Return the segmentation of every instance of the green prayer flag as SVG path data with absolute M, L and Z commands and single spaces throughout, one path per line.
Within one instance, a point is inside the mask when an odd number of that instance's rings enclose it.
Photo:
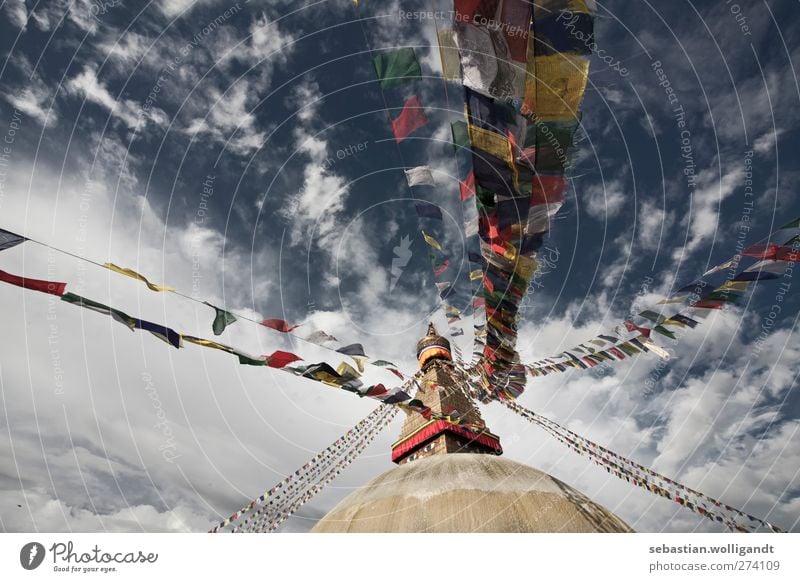
M 421 77 L 421 68 L 415 56 L 413 48 L 409 47 L 405 47 L 397 50 L 378 54 L 373 59 L 373 63 L 382 89 L 387 89 L 398 85 L 410 79 Z
M 455 150 L 457 151 L 461 148 L 469 148 L 469 138 L 466 121 L 458 121 L 451 124 L 452 141 Z
M 215 306 L 205 301 L 204 303 L 215 310 L 215 318 L 212 325 L 213 333 L 216 335 L 221 335 L 227 326 L 237 321 L 237 318 L 231 313 Z
M 672 339 L 677 339 L 673 332 L 672 332 L 660 325 L 658 325 L 653 328 L 653 330 L 663 335 Z
M 792 228 L 800 228 L 800 218 L 798 218 L 780 227 L 780 230 Z

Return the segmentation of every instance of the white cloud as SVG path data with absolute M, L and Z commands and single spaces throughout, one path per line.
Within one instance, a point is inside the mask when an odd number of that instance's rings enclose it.
M 753 144 L 753 148 L 756 153 L 764 155 L 768 154 L 775 150 L 777 145 L 778 138 L 783 132 L 783 129 L 772 130 L 758 137 Z
M 155 106 L 147 112 L 136 102 L 132 100 L 114 98 L 104 84 L 99 81 L 96 70 L 90 66 L 86 66 L 82 72 L 65 82 L 65 89 L 68 94 L 79 96 L 101 107 L 107 111 L 114 117 L 122 121 L 127 127 L 132 129 L 137 127 L 141 120 L 149 120 L 162 125 L 166 119 L 166 114 Z
M 741 186 L 744 173 L 743 167 L 736 167 L 723 169 L 721 174 L 718 168 L 710 168 L 697 174 L 696 187 L 693 194 L 691 207 L 682 224 L 688 226 L 689 238 L 684 248 L 680 249 L 675 253 L 691 252 L 704 242 L 717 233 L 719 224 L 720 205 L 728 198 Z
M 589 215 L 598 220 L 607 220 L 616 217 L 625 206 L 625 202 L 632 196 L 625 193 L 625 183 L 623 178 L 617 178 L 603 182 L 591 184 L 584 192 L 580 199 L 585 203 L 585 208 Z
M 9 0 L 3 4 L 3 8 L 8 17 L 9 21 L 16 27 L 21 29 L 25 27 L 28 19 L 28 15 L 26 6 L 24 0 Z

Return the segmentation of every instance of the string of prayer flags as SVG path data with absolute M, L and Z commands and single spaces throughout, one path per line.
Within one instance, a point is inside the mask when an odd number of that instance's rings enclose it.
M 284 320 L 280 319 L 266 319 L 261 322 L 261 325 L 280 332 L 285 333 L 289 333 L 298 327 L 303 324 L 291 325 Z
M 30 290 L 36 291 L 61 297 L 65 293 L 66 283 L 34 279 L 16 275 L 0 270 L 0 281 Z
M 435 186 L 435 181 L 432 172 L 429 166 L 419 166 L 417 167 L 411 168 L 404 170 L 406 176 L 407 182 L 410 187 L 421 186 Z
M 286 509 L 311 488 L 330 467 L 335 466 L 348 450 L 363 439 L 370 429 L 380 426 L 386 418 L 393 418 L 397 410 L 387 406 L 379 406 L 366 417 L 303 465 L 272 487 L 266 490 L 258 497 L 209 530 L 209 533 L 217 533 L 231 525 L 230 532 L 253 531 L 265 522 L 271 522 L 284 513 Z
M 421 69 L 412 47 L 405 47 L 393 51 L 383 52 L 376 55 L 373 59 L 373 64 L 380 83 L 381 89 L 385 90 L 399 85 L 412 79 L 417 79 L 421 77 Z
M 369 428 L 366 432 L 342 458 L 320 478 L 319 482 L 310 487 L 305 493 L 270 522 L 266 523 L 254 531 L 261 531 L 274 532 L 289 517 L 321 491 L 331 482 L 359 456 L 363 453 L 375 438 L 393 419 L 397 412 L 396 408 L 391 410 L 375 425 Z
M 392 129 L 396 140 L 399 143 L 420 128 L 427 124 L 429 120 L 425 114 L 423 106 L 418 96 L 415 95 L 407 99 L 401 112 L 395 119 L 391 120 Z
M 120 267 L 112 263 L 106 263 L 102 266 L 110 270 L 127 276 L 142 282 L 151 290 L 155 292 L 166 292 L 176 290 L 172 287 L 152 283 L 142 275 L 131 269 Z
M 704 517 L 710 518 L 723 524 L 730 529 L 745 532 L 756 531 L 755 523 L 774 532 L 782 532 L 781 528 L 733 507 L 654 471 L 569 430 L 548 418 L 522 407 L 514 402 L 500 401 L 508 408 L 523 418 L 537 425 L 572 450 L 587 457 L 599 466 L 604 468 L 610 473 L 633 484 L 665 498 L 670 499 Z M 741 518 L 747 519 L 746 524 Z
M 215 335 L 221 335 L 227 326 L 237 321 L 237 318 L 231 313 L 213 305 L 207 302 L 203 303 L 215 310 L 215 318 L 212 324 L 212 330 Z
M 6 250 L 16 246 L 27 240 L 26 238 L 6 230 L 0 228 L 0 251 Z

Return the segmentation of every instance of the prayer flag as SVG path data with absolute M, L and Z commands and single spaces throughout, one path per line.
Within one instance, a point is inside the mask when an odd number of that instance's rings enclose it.
M 624 324 L 628 331 L 636 331 L 640 333 L 645 337 L 649 337 L 651 330 L 647 328 L 638 326 L 629 321 L 625 321 Z
M 0 228 L 0 251 L 8 249 L 20 244 L 26 240 L 26 238 L 15 234 L 9 231 L 4 230 Z
M 469 148 L 469 137 L 466 122 L 462 121 L 452 122 L 451 127 L 452 142 L 456 153 L 460 148 Z
M 421 231 L 424 239 L 427 244 L 432 247 L 442 252 L 442 248 L 438 241 L 424 232 L 425 231 Z
M 266 365 L 275 368 L 282 368 L 289 364 L 302 359 L 298 356 L 292 353 L 278 350 L 265 357 Z
M 411 168 L 404 170 L 408 184 L 410 187 L 428 185 L 432 186 L 436 184 L 431 170 L 429 166 L 419 166 L 417 167 Z
M 134 319 L 125 313 L 102 304 L 71 293 L 66 293 L 60 298 L 65 302 L 80 306 L 104 315 L 109 315 L 117 321 L 124 324 L 132 331 L 135 329 Z
M 743 250 L 741 254 L 744 256 L 751 257 L 763 260 L 774 260 L 778 249 L 778 245 L 774 243 L 771 243 L 766 245 L 753 245 Z
M 426 202 L 415 203 L 416 212 L 419 217 L 435 219 L 442 220 L 442 214 L 441 209 L 437 206 L 433 204 Z
M 461 201 L 464 201 L 475 195 L 476 192 L 475 187 L 475 177 L 474 173 L 471 169 L 466 178 L 463 182 L 459 182 L 460 197 Z
M 215 306 L 205 301 L 204 303 L 215 310 L 215 318 L 212 325 L 213 332 L 216 336 L 222 334 L 225 328 L 236 321 L 238 319 L 231 313 Z
M 654 323 L 659 324 L 663 322 L 665 318 L 661 315 L 650 310 L 645 310 L 637 314 L 640 316 L 654 322 Z
M 461 77 L 460 72 L 460 59 L 457 46 L 455 41 L 453 28 L 443 28 L 437 32 L 443 76 L 446 81 L 459 81 Z
M 734 277 L 733 281 L 756 281 L 780 278 L 784 273 L 788 264 L 783 261 L 774 261 L 764 260 L 753 265 L 741 273 Z
M 134 318 L 134 324 L 137 329 L 141 329 L 150 333 L 159 339 L 176 348 L 182 348 L 181 335 L 175 331 L 165 326 L 147 321 Z
M 151 283 L 148 279 L 131 269 L 120 267 L 112 263 L 106 263 L 102 266 L 110 270 L 127 276 L 143 282 L 151 290 L 156 292 L 175 291 L 173 287 Z
M 392 127 L 396 142 L 400 143 L 415 131 L 428 123 L 428 119 L 424 112 L 424 108 L 419 98 L 416 95 L 408 98 L 405 102 L 403 109 L 399 116 L 391 121 Z
M 336 351 L 343 354 L 351 356 L 357 356 L 366 357 L 363 346 L 358 343 L 354 343 L 337 349 Z
M 780 230 L 794 228 L 800 228 L 800 218 L 798 218 L 780 227 Z
M 308 341 L 317 344 L 322 344 L 331 341 L 338 341 L 335 337 L 330 335 L 323 331 L 320 330 L 313 333 L 305 339 Z
M 279 319 L 264 319 L 260 324 L 264 326 L 275 330 L 284 333 L 288 333 L 297 328 L 301 324 L 295 325 L 289 325 L 285 320 Z
M 32 290 L 57 296 L 63 296 L 66 287 L 66 283 L 60 282 L 54 282 L 23 277 L 11 274 L 4 271 L 0 270 L 0 280 L 7 283 L 30 290 Z
M 394 51 L 381 53 L 377 55 L 373 58 L 373 64 L 382 89 L 387 89 L 401 84 L 411 79 L 421 77 L 421 69 L 412 47 L 405 47 Z
M 703 275 L 703 277 L 722 271 L 736 265 L 738 261 L 735 259 L 731 259 L 707 271 Z
M 437 277 L 443 274 L 447 269 L 449 265 L 449 260 L 445 260 L 442 264 L 434 269 L 434 275 Z
M 641 341 L 646 347 L 650 351 L 654 353 L 664 360 L 669 360 L 670 356 L 669 352 L 645 338 Z M 635 340 L 631 340 L 632 344 Z
M 660 325 L 658 325 L 653 328 L 653 330 L 660 334 L 670 338 L 671 339 L 676 339 L 676 337 L 674 333 Z
M 680 314 L 675 314 L 668 319 L 663 323 L 667 324 L 672 323 L 677 323 L 688 326 L 691 328 L 695 328 L 699 323 L 698 321 L 691 318 L 687 316 Z

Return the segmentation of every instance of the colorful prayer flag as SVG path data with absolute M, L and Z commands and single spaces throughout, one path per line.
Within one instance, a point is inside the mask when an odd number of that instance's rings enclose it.
M 399 116 L 391 121 L 392 128 L 396 141 L 400 143 L 415 131 L 428 123 L 428 119 L 424 112 L 424 108 L 418 96 L 409 97 L 405 102 L 403 109 Z
M 18 245 L 27 240 L 26 238 L 6 230 L 0 228 L 0 251 L 8 249 Z
M 120 267 L 112 263 L 105 263 L 103 266 L 108 269 L 143 282 L 152 291 L 156 292 L 175 291 L 173 287 L 151 283 L 148 279 L 131 269 Z
M 7 283 L 30 290 L 32 290 L 57 296 L 63 296 L 66 287 L 66 283 L 60 282 L 55 282 L 33 279 L 15 275 L 0 270 L 0 280 Z
M 343 354 L 351 356 L 357 356 L 366 357 L 363 346 L 358 343 L 354 343 L 337 349 L 336 351 Z
M 373 58 L 373 64 L 382 89 L 386 89 L 394 87 L 407 81 L 421 76 L 421 69 L 412 47 L 405 47 L 394 51 L 381 53 L 377 55 Z
M 420 166 L 404 170 L 408 184 L 410 187 L 427 185 L 434 186 L 435 182 L 430 166 Z
M 427 244 L 432 247 L 442 252 L 442 248 L 438 241 L 424 232 L 425 231 L 421 231 L 424 239 Z
M 300 326 L 302 324 L 294 325 L 289 325 L 289 323 L 284 320 L 280 319 L 265 319 L 260 324 L 264 326 L 275 330 L 284 333 L 288 333 Z
M 237 318 L 231 313 L 215 306 L 205 301 L 204 303 L 215 310 L 215 318 L 212 324 L 213 334 L 218 335 L 222 334 L 227 326 L 237 321 Z
M 442 213 L 441 209 L 437 206 L 433 204 L 426 202 L 419 202 L 415 204 L 416 213 L 419 217 L 426 218 L 430 218 L 435 219 L 442 220 Z
M 275 368 L 282 368 L 289 364 L 302 359 L 298 356 L 292 353 L 278 350 L 265 357 L 266 365 Z

